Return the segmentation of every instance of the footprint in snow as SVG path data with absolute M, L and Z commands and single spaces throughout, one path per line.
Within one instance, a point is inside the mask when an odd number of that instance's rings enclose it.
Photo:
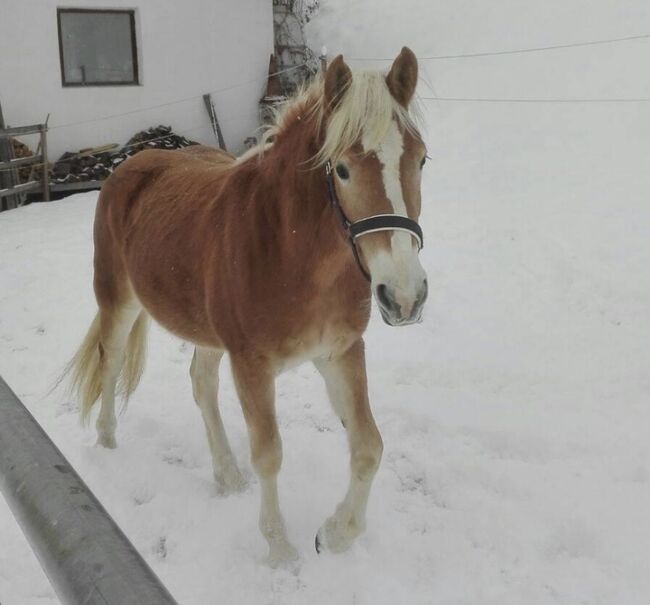
M 170 465 L 176 466 L 180 466 L 184 468 L 191 469 L 197 468 L 197 464 L 187 451 L 180 446 L 169 446 L 166 450 L 162 452 L 161 457 L 163 461 Z
M 147 504 L 152 501 L 155 495 L 153 490 L 146 486 L 139 486 L 134 491 L 132 495 L 133 502 L 137 506 L 141 506 Z
M 427 483 L 426 473 L 423 467 L 401 452 L 390 452 L 387 457 L 387 465 L 396 475 L 400 483 L 400 490 L 407 492 L 416 492 L 426 496 L 430 494 Z
M 167 540 L 166 536 L 161 536 L 154 545 L 152 549 L 153 553 L 159 560 L 163 560 L 167 558 L 168 552 Z

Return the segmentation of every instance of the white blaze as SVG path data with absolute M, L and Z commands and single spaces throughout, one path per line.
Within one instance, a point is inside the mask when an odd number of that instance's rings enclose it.
M 368 259 L 373 285 L 385 284 L 394 288 L 396 300 L 401 305 L 403 315 L 409 315 L 424 278 L 424 272 L 418 260 L 418 248 L 412 235 L 402 231 L 391 231 L 391 252 L 381 252 Z M 401 172 L 400 162 L 404 150 L 403 135 L 394 119 L 376 154 L 382 166 L 382 175 L 385 193 L 391 207 L 391 212 L 404 217 L 408 216 L 403 194 L 400 176 Z M 363 136 L 362 141 L 364 149 L 368 149 Z

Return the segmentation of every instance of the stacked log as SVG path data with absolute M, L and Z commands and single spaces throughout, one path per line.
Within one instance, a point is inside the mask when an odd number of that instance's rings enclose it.
M 160 126 L 139 132 L 129 139 L 125 146 L 127 150 L 128 155 L 133 155 L 139 151 L 152 148 L 163 149 L 176 149 L 198 144 L 182 136 L 173 133 L 170 126 L 158 125 Z
M 66 152 L 59 159 L 50 170 L 50 178 L 53 183 L 61 183 L 78 182 L 96 180 L 102 180 L 108 177 L 112 171 L 111 166 L 111 153 L 107 152 L 94 154 L 90 153 L 80 156 L 78 153 Z
M 81 153 L 66 152 L 57 161 L 50 170 L 51 183 L 67 183 L 104 180 L 111 174 L 116 167 L 129 157 L 145 149 L 177 149 L 186 147 L 197 143 L 174 133 L 170 126 L 159 125 L 137 133 L 119 150 L 116 145 L 87 150 Z

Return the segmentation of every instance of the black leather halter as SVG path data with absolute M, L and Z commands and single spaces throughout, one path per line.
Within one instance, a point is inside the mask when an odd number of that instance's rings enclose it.
M 356 243 L 356 239 L 366 234 L 383 231 L 404 231 L 408 233 L 417 241 L 419 251 L 423 248 L 423 231 L 417 222 L 407 217 L 395 214 L 381 214 L 368 217 L 355 222 L 349 221 L 339 202 L 335 187 L 331 162 L 327 161 L 326 166 L 326 177 L 331 205 L 339 220 L 347 236 L 348 242 L 351 247 L 356 261 L 359 268 L 368 281 L 371 281 L 371 277 L 361 262 Z

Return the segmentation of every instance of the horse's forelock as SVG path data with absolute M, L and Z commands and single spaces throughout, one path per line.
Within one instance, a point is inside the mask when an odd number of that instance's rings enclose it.
M 378 72 L 358 72 L 353 75 L 352 82 L 338 106 L 327 119 L 324 142 L 315 158 L 316 164 L 321 165 L 330 160 L 335 161 L 347 150 L 363 138 L 365 151 L 373 151 L 379 148 L 394 120 L 402 130 L 407 130 L 417 135 L 416 119 L 413 112 L 399 104 L 389 91 L 384 75 Z
M 406 130 L 418 137 L 419 110 L 416 103 L 412 102 L 408 109 L 399 104 L 390 92 L 383 74 L 379 72 L 354 72 L 352 82 L 334 111 L 328 112 L 325 103 L 322 79 L 319 79 L 302 89 L 277 112 L 273 124 L 267 129 L 262 138 L 262 144 L 286 131 L 297 120 L 301 120 L 306 126 L 311 125 L 316 133 L 325 132 L 324 141 L 311 163 L 315 166 L 322 166 L 329 160 L 335 162 L 347 150 L 363 138 L 365 151 L 377 150 L 395 119 L 401 130 Z

